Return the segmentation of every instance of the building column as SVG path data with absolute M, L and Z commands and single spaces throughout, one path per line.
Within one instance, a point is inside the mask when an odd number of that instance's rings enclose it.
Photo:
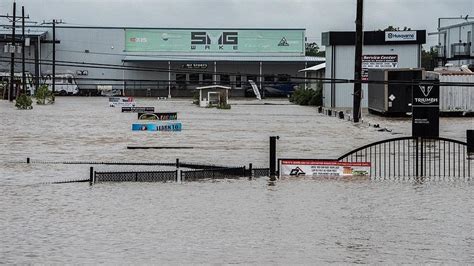
M 217 73 L 217 68 L 216 61 L 214 61 L 214 69 L 213 82 L 215 86 L 217 83 L 217 76 L 216 71 Z
M 168 61 L 168 97 L 170 100 L 171 96 L 171 63 L 172 62 Z
M 262 86 L 262 82 L 263 78 L 262 73 L 262 63 L 260 60 L 259 65 L 259 89 L 261 93 L 261 97 L 264 98 L 264 94 Z
M 306 90 L 308 89 L 307 84 L 307 71 L 304 71 L 304 79 L 305 77 L 304 82 L 305 82 L 304 89 Z M 307 62 L 305 62 L 305 65 L 304 67 L 306 70 L 307 66 Z

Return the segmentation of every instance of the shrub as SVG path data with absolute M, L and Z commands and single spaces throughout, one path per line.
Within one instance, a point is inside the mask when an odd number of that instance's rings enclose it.
M 289 97 L 290 102 L 301 105 L 319 106 L 322 105 L 322 90 L 319 85 L 316 90 L 310 89 L 299 88 L 293 92 L 293 94 Z
M 54 103 L 54 96 L 50 90 L 49 90 L 47 85 L 41 85 L 36 92 L 35 95 L 37 102 L 37 104 L 42 105 L 53 103 Z
M 21 94 L 16 100 L 15 106 L 19 109 L 23 110 L 32 109 L 32 98 L 25 94 Z

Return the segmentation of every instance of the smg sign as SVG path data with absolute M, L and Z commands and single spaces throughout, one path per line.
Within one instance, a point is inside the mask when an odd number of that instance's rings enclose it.
M 238 51 L 238 32 L 223 32 L 215 34 L 208 32 L 200 31 L 195 32 L 191 32 L 191 50 L 233 50 Z

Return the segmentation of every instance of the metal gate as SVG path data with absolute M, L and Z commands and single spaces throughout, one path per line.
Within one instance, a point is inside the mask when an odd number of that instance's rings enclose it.
M 343 162 L 371 162 L 370 176 L 376 178 L 401 177 L 471 177 L 474 173 L 474 164 L 467 151 L 467 143 L 456 140 L 444 138 L 431 138 L 401 137 L 380 141 L 361 147 L 341 156 L 337 160 Z

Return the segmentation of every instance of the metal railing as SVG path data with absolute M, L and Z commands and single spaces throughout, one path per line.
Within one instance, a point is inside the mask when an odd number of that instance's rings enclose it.
M 470 178 L 474 173 L 474 163 L 470 163 L 474 158 L 469 158 L 467 151 L 467 143 L 455 140 L 444 138 L 428 138 L 402 137 L 376 142 L 356 149 L 338 158 L 338 161 L 347 162 L 371 162 L 370 176 L 376 178 L 385 178 L 396 177 L 400 178 L 421 177 L 453 177 Z

